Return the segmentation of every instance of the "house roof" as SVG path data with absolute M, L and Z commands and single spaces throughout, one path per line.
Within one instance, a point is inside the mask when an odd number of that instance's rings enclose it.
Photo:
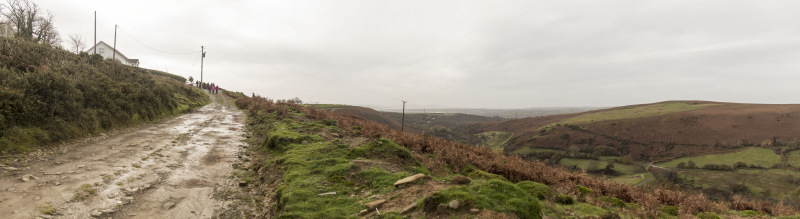
M 123 54 L 117 50 L 115 49 L 111 46 L 102 41 L 101 41 L 97 43 L 97 44 L 90 48 L 86 51 L 87 53 L 94 50 L 94 48 L 101 44 L 113 49 L 111 50 L 113 50 L 123 58 L 128 61 L 130 62 L 134 61 L 128 58 Z M 138 62 L 138 59 L 136 59 L 136 62 Z

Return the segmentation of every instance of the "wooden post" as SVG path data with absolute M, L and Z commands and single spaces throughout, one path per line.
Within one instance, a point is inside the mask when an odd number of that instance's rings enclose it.
M 405 105 L 407 101 L 403 100 L 402 99 L 403 104 L 402 117 L 401 127 L 401 131 L 404 131 L 405 111 Z
M 205 46 L 201 46 L 201 78 L 200 83 L 202 88 L 203 78 L 203 61 L 205 56 L 204 47 Z
M 96 30 L 97 30 L 96 28 L 97 24 L 96 26 L 97 14 L 95 10 L 94 15 L 94 44 L 93 46 L 94 50 L 93 54 L 96 54 L 96 48 L 97 50 L 96 46 L 97 44 L 96 35 Z
M 116 50 L 117 28 L 118 25 L 115 25 L 115 30 L 114 43 L 114 47 L 112 53 L 113 51 L 112 57 L 112 61 L 116 61 L 115 57 L 116 53 L 117 50 Z

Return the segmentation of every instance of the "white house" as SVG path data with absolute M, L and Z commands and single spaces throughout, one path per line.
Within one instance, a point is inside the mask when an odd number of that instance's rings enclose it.
M 131 66 L 139 66 L 139 59 L 130 59 L 118 51 L 115 51 L 113 47 L 101 41 L 94 46 L 88 49 L 86 52 L 91 55 L 95 54 L 95 49 L 96 47 L 96 52 L 100 55 L 105 59 L 112 59 L 112 57 L 124 64 Z M 116 52 L 115 58 L 114 56 L 113 52 Z
M 5 38 L 13 37 L 14 33 L 14 31 L 10 23 L 6 22 L 0 22 L 0 37 L 7 37 Z

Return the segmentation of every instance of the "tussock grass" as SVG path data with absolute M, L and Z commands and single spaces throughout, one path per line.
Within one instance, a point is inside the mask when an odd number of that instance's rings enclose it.
M 540 218 L 541 210 L 541 206 L 538 199 L 530 193 L 516 185 L 512 183 L 505 181 L 493 179 L 486 181 L 474 183 L 469 186 L 455 186 L 435 193 L 424 201 L 423 207 L 427 210 L 432 210 L 441 203 L 446 204 L 453 200 L 456 200 L 469 208 L 488 209 L 498 212 L 509 212 L 514 213 L 521 218 Z
M 78 202 L 82 201 L 89 200 L 94 196 L 95 196 L 97 192 L 96 189 L 89 184 L 83 184 L 78 188 L 77 188 L 73 197 L 70 201 Z

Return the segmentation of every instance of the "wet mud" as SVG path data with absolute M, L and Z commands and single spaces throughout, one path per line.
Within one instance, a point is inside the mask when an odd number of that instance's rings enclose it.
M 171 218 L 210 218 L 225 210 L 232 201 L 218 197 L 219 192 L 241 191 L 237 180 L 232 177 L 246 143 L 242 142 L 245 115 L 232 104 L 230 98 L 218 94 L 211 95 L 213 102 L 191 113 L 138 129 L 108 136 L 94 138 L 83 145 L 70 147 L 54 155 L 29 162 L 27 168 L 2 168 L 0 180 L 0 214 L 4 218 Z

